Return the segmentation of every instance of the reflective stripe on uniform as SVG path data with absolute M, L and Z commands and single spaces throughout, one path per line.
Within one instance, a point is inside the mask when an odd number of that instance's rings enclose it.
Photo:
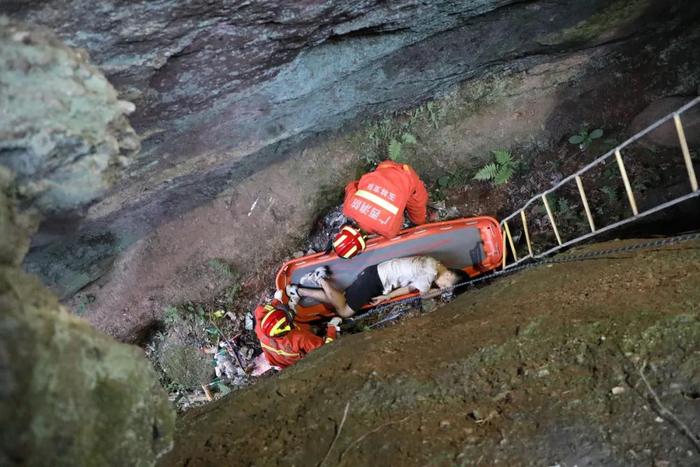
M 397 215 L 399 211 L 398 207 L 388 201 L 373 193 L 363 190 L 359 190 L 354 194 L 357 196 L 365 199 L 379 206 L 395 215 Z
M 277 349 L 267 345 L 261 341 L 260 343 L 263 348 L 268 350 L 279 355 L 287 357 L 300 357 L 300 353 L 289 353 L 279 349 Z

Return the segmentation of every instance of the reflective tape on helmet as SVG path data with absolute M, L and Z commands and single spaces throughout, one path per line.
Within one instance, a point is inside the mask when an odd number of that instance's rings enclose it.
M 263 328 L 266 322 L 271 315 L 271 314 L 275 312 L 276 310 L 275 308 L 270 306 L 271 305 L 267 305 L 263 308 L 268 311 L 267 312 L 261 321 L 261 328 Z
M 353 247 L 341 256 L 347 259 L 353 256 L 353 255 L 357 250 L 358 249 L 357 246 L 353 246 Z
M 348 232 L 352 235 L 357 237 L 361 236 L 360 233 L 360 232 L 353 228 L 348 225 L 343 226 L 343 230 Z
M 347 235 L 343 235 L 345 234 L 338 236 L 338 237 L 333 243 L 333 247 L 338 247 L 347 237 Z
M 278 320 L 273 327 L 270 333 L 270 335 L 275 336 L 291 330 L 290 326 L 287 323 L 287 318 L 285 317 Z
M 357 196 L 365 199 L 379 206 L 395 215 L 397 215 L 399 211 L 398 207 L 388 201 L 373 193 L 363 190 L 359 190 L 354 194 Z

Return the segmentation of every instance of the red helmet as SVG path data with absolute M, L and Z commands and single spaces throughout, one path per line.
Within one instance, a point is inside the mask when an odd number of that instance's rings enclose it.
M 264 334 L 270 337 L 275 337 L 290 331 L 291 329 L 291 325 L 288 316 L 282 311 L 270 305 L 265 306 L 266 313 L 261 321 L 261 328 Z
M 334 239 L 333 246 L 334 250 L 338 256 L 347 259 L 351 258 L 365 249 L 365 239 L 359 230 L 353 228 L 348 225 L 344 225 Z

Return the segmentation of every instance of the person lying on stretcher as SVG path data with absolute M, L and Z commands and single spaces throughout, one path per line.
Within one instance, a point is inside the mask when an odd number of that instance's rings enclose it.
M 286 292 L 292 303 L 296 304 L 301 298 L 306 297 L 332 305 L 339 316 L 346 318 L 352 316 L 367 304 L 374 305 L 416 291 L 425 295 L 428 291 L 448 288 L 468 280 L 469 276 L 462 270 L 448 268 L 434 258 L 426 256 L 412 256 L 390 260 L 365 268 L 344 292 L 336 288 L 329 282 L 331 272 L 327 266 L 319 267 L 300 281 L 305 285 L 319 285 L 321 289 L 295 285 L 287 285 Z M 431 290 L 433 284 L 437 287 Z

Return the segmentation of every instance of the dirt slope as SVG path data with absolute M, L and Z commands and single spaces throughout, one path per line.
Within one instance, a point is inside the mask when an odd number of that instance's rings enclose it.
M 310 356 L 294 368 L 201 409 L 190 411 L 180 420 L 175 449 L 160 465 L 319 465 L 327 454 L 324 465 L 580 465 L 698 465 L 700 450 L 682 432 L 679 424 L 658 408 L 638 371 L 648 361 L 644 374 L 665 407 L 697 434 L 700 428 L 700 242 L 666 248 L 539 268 L 501 279 L 490 286 L 467 293 L 445 308 L 387 329 L 348 336 Z M 347 417 L 329 454 L 329 450 L 347 406 Z

